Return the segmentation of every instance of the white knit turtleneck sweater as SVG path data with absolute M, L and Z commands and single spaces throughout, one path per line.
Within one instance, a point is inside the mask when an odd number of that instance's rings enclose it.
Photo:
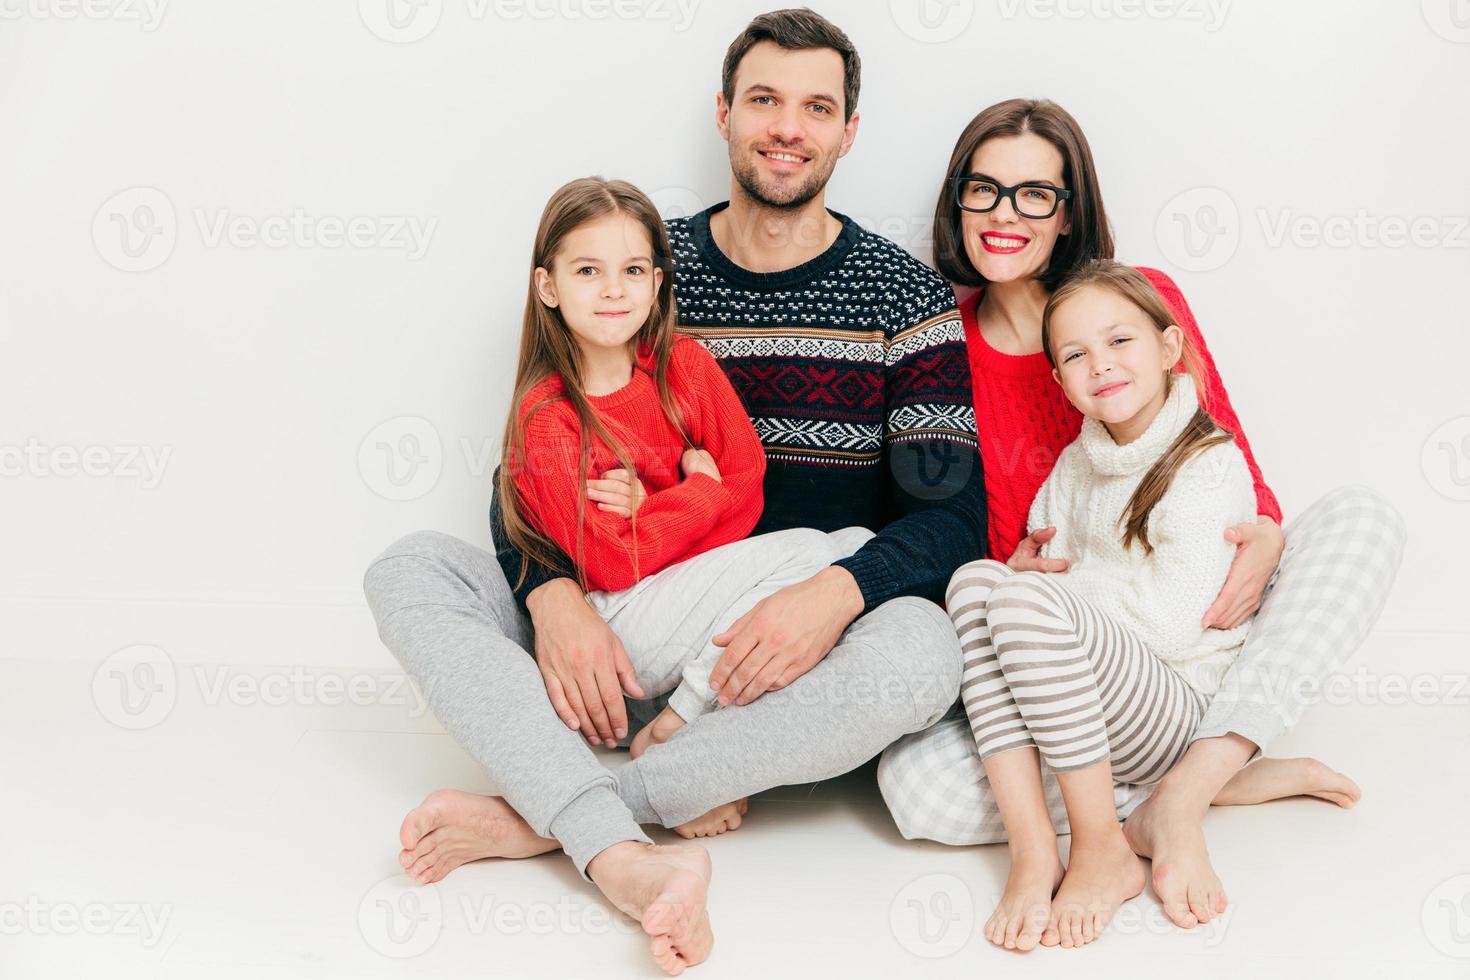
M 1129 627 L 1154 655 L 1168 662 L 1202 693 L 1212 695 L 1245 640 L 1250 621 L 1232 630 L 1201 629 L 1200 622 L 1225 582 L 1236 549 L 1222 535 L 1233 524 L 1255 521 L 1257 506 L 1253 482 L 1243 454 L 1232 441 L 1194 455 L 1177 472 L 1167 492 L 1150 513 L 1147 533 L 1154 550 L 1146 557 L 1139 541 L 1125 551 L 1120 517 L 1138 484 L 1187 424 L 1198 405 L 1195 383 L 1187 374 L 1176 374 L 1165 404 L 1143 435 L 1128 445 L 1117 445 L 1101 421 L 1085 418 L 1079 437 L 1065 448 L 1032 504 L 1027 530 L 1055 525 L 1059 530 L 1041 554 L 1070 559 L 1070 571 L 1060 574 L 1061 583 Z

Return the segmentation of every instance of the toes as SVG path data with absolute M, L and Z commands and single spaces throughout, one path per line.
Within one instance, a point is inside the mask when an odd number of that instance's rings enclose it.
M 1198 925 L 1198 919 L 1189 909 L 1188 905 L 1184 903 L 1171 903 L 1163 905 L 1166 915 L 1176 926 L 1185 929 L 1191 929 Z
M 1017 945 L 1017 938 L 1022 924 L 1021 917 L 1013 915 L 1008 917 L 1005 926 L 1003 938 L 1003 944 L 1006 949 L 1015 949 Z
M 1016 940 L 1016 949 L 1023 951 L 1029 951 L 1035 947 L 1043 933 L 1046 922 L 1045 914 L 1037 916 L 1028 916 Z
M 1189 891 L 1188 902 L 1189 910 L 1200 923 L 1208 923 L 1214 914 L 1207 899 L 1206 893 L 1202 890 L 1193 890 Z
M 672 940 L 666 935 L 652 937 L 650 944 L 652 954 L 657 964 L 666 972 L 672 975 L 682 972 L 683 964 L 677 952 L 674 948 Z
M 1005 918 L 998 910 L 986 923 L 984 932 L 988 941 L 997 946 L 1002 945 L 1004 936 Z
M 1045 947 L 1054 947 L 1059 945 L 1060 937 L 1058 929 L 1054 923 L 1049 923 L 1043 931 L 1041 935 L 1040 944 Z
M 400 828 L 400 842 L 404 849 L 412 851 L 416 847 L 425 834 L 432 830 L 439 823 L 437 807 L 431 806 L 431 801 L 435 801 L 435 794 L 431 794 L 420 806 L 412 810 L 405 817 Z
M 437 830 L 425 836 L 414 849 L 409 852 L 413 864 L 417 864 L 423 861 L 426 857 L 430 857 L 438 851 L 441 843 L 441 834 Z

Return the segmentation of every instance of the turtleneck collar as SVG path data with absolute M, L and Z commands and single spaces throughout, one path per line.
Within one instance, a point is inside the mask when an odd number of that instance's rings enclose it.
M 1124 475 L 1140 471 L 1157 460 L 1190 421 L 1199 405 L 1196 387 L 1192 377 L 1186 373 L 1175 373 L 1172 388 L 1158 414 L 1139 438 L 1126 445 L 1117 445 L 1103 423 L 1090 417 L 1083 420 L 1079 440 L 1094 470 L 1105 475 Z

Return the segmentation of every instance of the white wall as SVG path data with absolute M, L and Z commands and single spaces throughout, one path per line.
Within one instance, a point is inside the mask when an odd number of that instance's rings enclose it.
M 384 0 L 353 3 L 81 0 L 0 0 L 0 451 L 1 655 L 98 659 L 128 644 L 157 644 L 178 661 L 385 664 L 358 587 L 365 563 L 401 532 L 432 526 L 487 545 L 488 476 L 507 405 L 531 234 L 544 199 L 562 181 L 591 172 L 632 179 L 672 210 L 722 200 L 729 175 L 711 115 L 723 50 L 760 4 L 619 0 L 629 19 L 595 0 L 425 0 L 394 28 Z M 928 0 L 928 20 L 895 3 L 820 4 L 856 41 L 865 65 L 859 138 L 829 187 L 829 203 L 927 255 L 927 222 L 953 139 L 980 107 L 1017 94 L 1054 97 L 1081 119 L 1093 142 L 1124 259 L 1169 270 L 1191 300 L 1265 471 L 1289 514 L 1345 481 L 1371 483 L 1395 500 L 1411 523 L 1410 549 L 1384 627 L 1468 631 L 1462 564 L 1470 546 L 1470 227 L 1470 10 L 1464 0 L 1383 3 L 1168 0 Z M 418 480 L 395 488 L 376 444 L 420 435 Z M 313 223 L 303 242 L 271 247 L 241 236 L 298 213 Z M 1359 214 L 1417 224 L 1416 243 L 1336 224 Z M 1200 255 L 1185 250 L 1181 222 L 1225 230 Z M 325 247 L 350 218 L 366 244 Z M 1323 223 L 1347 236 L 1338 246 L 1303 239 Z M 134 222 L 129 257 L 118 222 Z M 130 453 L 165 454 L 148 467 Z

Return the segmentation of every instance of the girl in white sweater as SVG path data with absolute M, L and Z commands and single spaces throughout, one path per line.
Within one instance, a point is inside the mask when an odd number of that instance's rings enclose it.
M 1161 298 L 1141 274 L 1116 262 L 1097 262 L 1079 270 L 1052 293 L 1043 317 L 1043 345 L 1067 397 L 1085 417 L 1079 438 L 1065 449 L 1032 504 L 1027 530 L 1056 527 L 1045 553 L 1068 559 L 1067 572 L 1018 572 L 993 559 L 970 563 L 955 572 L 947 591 L 947 607 L 961 638 L 966 665 L 960 694 L 1011 845 L 1012 869 L 1002 901 L 985 928 L 992 943 L 1025 950 L 1037 945 L 1081 946 L 1097 937 L 1120 905 L 1142 891 L 1146 872 L 1123 836 L 1115 811 L 1114 782 L 1155 783 L 1182 755 L 1207 703 L 1244 641 L 1249 623 L 1228 631 L 1200 628 L 1205 613 L 1227 577 L 1234 551 L 1218 528 L 1255 519 L 1256 495 L 1244 456 L 1199 403 L 1192 352 Z M 1064 873 L 1040 778 L 1043 761 L 1057 775 L 1073 837 Z

